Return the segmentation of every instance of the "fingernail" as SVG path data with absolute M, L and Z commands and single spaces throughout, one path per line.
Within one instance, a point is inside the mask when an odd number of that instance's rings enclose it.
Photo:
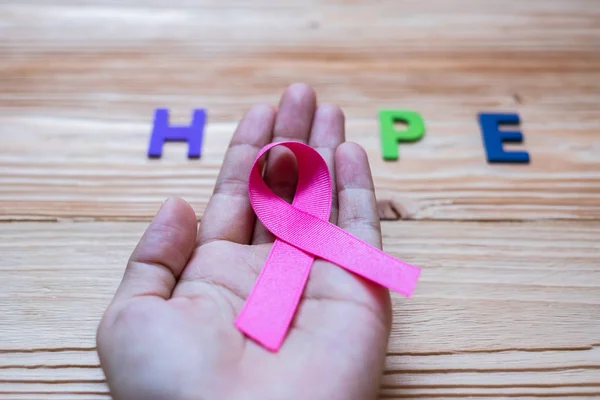
M 158 211 L 159 212 L 164 208 L 166 204 L 170 202 L 172 199 L 172 197 L 168 197 L 170 198 L 165 199 L 161 204 Z

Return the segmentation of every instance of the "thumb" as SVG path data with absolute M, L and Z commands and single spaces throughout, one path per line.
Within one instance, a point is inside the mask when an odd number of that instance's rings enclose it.
M 129 260 L 121 283 L 113 300 L 114 303 L 140 296 L 155 296 L 165 299 L 169 299 L 178 279 L 192 254 L 195 246 L 197 231 L 197 222 L 195 212 L 187 202 L 179 198 L 169 198 L 163 204 L 138 243 Z

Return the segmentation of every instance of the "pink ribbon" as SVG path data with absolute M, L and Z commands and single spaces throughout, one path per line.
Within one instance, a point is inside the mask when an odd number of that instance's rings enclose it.
M 332 184 L 326 163 L 317 151 L 301 142 L 281 142 L 267 145 L 259 153 L 250 172 L 248 192 L 251 204 L 258 218 L 276 239 L 254 287 L 235 322 L 238 329 L 271 351 L 276 351 L 280 348 L 294 315 L 309 275 L 310 269 L 315 257 L 324 259 L 383 286 L 407 296 L 412 294 L 420 272 L 419 268 L 403 262 L 366 243 L 328 221 L 332 203 Z M 291 150 L 296 157 L 298 166 L 298 180 L 295 198 L 291 204 L 276 196 L 265 183 L 262 177 L 259 159 L 274 146 L 284 146 Z

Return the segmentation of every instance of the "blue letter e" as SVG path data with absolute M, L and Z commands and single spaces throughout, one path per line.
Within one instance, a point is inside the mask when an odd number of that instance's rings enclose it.
M 488 160 L 489 163 L 528 163 L 530 159 L 528 153 L 524 151 L 514 152 L 508 152 L 503 150 L 503 142 L 514 142 L 521 143 L 523 139 L 523 134 L 519 131 L 501 131 L 497 128 L 502 124 L 518 125 L 520 122 L 518 114 L 508 114 L 480 113 L 478 116 Z

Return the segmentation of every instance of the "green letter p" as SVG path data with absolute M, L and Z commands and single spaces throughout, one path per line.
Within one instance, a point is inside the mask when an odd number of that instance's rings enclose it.
M 381 139 L 382 143 L 383 157 L 386 160 L 398 160 L 398 142 L 415 142 L 422 138 L 425 132 L 425 128 L 423 120 L 420 114 L 412 111 L 400 110 L 382 110 L 379 112 Z M 394 122 L 403 122 L 407 124 L 407 129 L 402 131 L 395 130 Z

